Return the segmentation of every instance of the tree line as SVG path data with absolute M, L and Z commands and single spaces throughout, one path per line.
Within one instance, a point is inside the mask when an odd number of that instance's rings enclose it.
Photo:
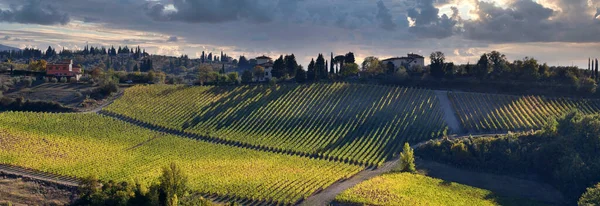
M 600 149 L 600 115 L 584 115 L 578 111 L 574 111 L 557 119 L 550 119 L 541 131 L 527 134 L 515 134 L 502 137 L 489 137 L 458 139 L 454 140 L 447 139 L 430 141 L 415 151 L 421 157 L 451 164 L 460 167 L 484 171 L 511 175 L 516 174 L 537 174 L 563 192 L 570 202 L 577 202 L 578 198 L 585 192 L 587 187 L 594 187 L 600 180 L 600 158 L 597 154 Z

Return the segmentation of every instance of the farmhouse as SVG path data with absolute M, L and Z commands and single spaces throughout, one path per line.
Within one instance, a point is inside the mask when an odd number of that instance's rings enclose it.
M 54 64 L 48 64 L 46 68 L 46 76 L 57 77 L 55 78 L 60 78 L 64 77 L 68 79 L 74 78 L 78 81 L 82 75 L 82 71 L 81 68 L 73 66 L 73 61 L 70 59 L 65 59 L 67 60 L 62 60 Z
M 265 73 L 263 77 L 258 77 L 254 80 L 259 81 L 268 81 L 273 78 L 272 77 L 273 63 L 272 58 L 268 57 L 263 55 L 263 56 L 258 57 L 256 58 L 257 64 L 257 66 L 261 66 L 265 69 Z
M 407 57 L 398 57 L 386 59 L 381 62 L 385 65 L 386 65 L 391 62 L 393 64 L 394 64 L 395 68 L 399 68 L 402 66 L 408 69 L 410 69 L 416 66 L 419 66 L 424 67 L 425 65 L 425 61 L 423 56 L 416 54 L 412 54 L 412 53 L 407 55 Z

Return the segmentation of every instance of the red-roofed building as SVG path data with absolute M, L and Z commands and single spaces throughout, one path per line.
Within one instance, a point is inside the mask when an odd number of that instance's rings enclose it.
M 74 66 L 73 67 L 73 62 L 70 58 L 66 60 L 62 60 L 54 64 L 48 64 L 46 68 L 46 75 L 48 76 L 52 76 L 58 78 L 66 77 L 68 79 L 74 78 L 78 81 L 81 77 L 82 76 L 82 72 L 81 68 Z

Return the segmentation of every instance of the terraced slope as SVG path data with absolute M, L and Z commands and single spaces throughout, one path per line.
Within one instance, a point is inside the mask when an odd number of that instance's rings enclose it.
M 57 114 L 0 112 L 0 163 L 33 169 L 58 175 L 83 178 L 95 174 L 102 180 L 129 181 L 138 180 L 145 183 L 155 181 L 160 174 L 161 168 L 173 162 L 177 163 L 189 176 L 192 189 L 199 191 L 209 196 L 217 196 L 221 199 L 270 204 L 294 204 L 309 196 L 319 189 L 324 188 L 339 180 L 350 177 L 364 168 L 358 166 L 336 162 L 263 152 L 207 143 L 151 131 L 108 117 L 95 114 Z
M 550 118 L 559 116 L 565 114 L 573 109 L 577 109 L 587 114 L 600 112 L 600 101 L 596 100 L 577 100 L 562 98 L 549 98 L 538 96 L 520 96 L 489 94 L 470 93 L 450 93 L 449 96 L 455 110 L 465 130 L 470 133 L 490 133 L 510 131 L 521 131 L 533 129 L 540 129 L 546 122 Z
M 259 146 L 267 150 L 276 149 L 318 158 L 333 159 L 365 166 L 377 166 L 398 153 L 404 141 L 419 142 L 441 136 L 446 127 L 443 118 L 443 113 L 438 106 L 439 102 L 433 92 L 428 90 L 382 86 L 335 83 L 333 84 L 285 85 L 275 87 L 265 86 L 219 87 L 191 87 L 160 85 L 132 87 L 126 90 L 124 96 L 102 111 L 106 113 L 116 114 L 160 127 L 231 141 L 237 144 Z

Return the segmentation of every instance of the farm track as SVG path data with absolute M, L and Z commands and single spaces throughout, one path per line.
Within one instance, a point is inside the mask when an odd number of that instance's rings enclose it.
M 293 156 L 298 156 L 307 158 L 318 159 L 354 165 L 370 168 L 376 168 L 378 165 L 370 164 L 361 164 L 356 161 L 345 161 L 337 157 L 326 157 L 318 154 L 275 148 L 264 146 L 229 140 L 195 134 L 179 130 L 172 129 L 144 122 L 125 116 L 102 110 L 98 112 L 98 114 L 113 118 L 144 128 L 161 133 L 169 134 L 206 142 L 220 145 L 224 145 L 241 148 L 286 155 Z
M 450 130 L 454 133 L 461 133 L 462 130 L 461 125 L 453 108 L 448 96 L 449 92 L 447 91 L 442 91 L 436 90 L 434 92 L 440 102 L 440 106 L 442 110 L 444 113 L 444 119 Z
M 48 182 L 56 184 L 61 185 L 72 187 L 79 187 L 80 180 L 75 178 L 63 176 L 56 175 L 44 172 L 13 166 L 8 165 L 0 164 L 0 173 L 10 174 L 44 182 Z

